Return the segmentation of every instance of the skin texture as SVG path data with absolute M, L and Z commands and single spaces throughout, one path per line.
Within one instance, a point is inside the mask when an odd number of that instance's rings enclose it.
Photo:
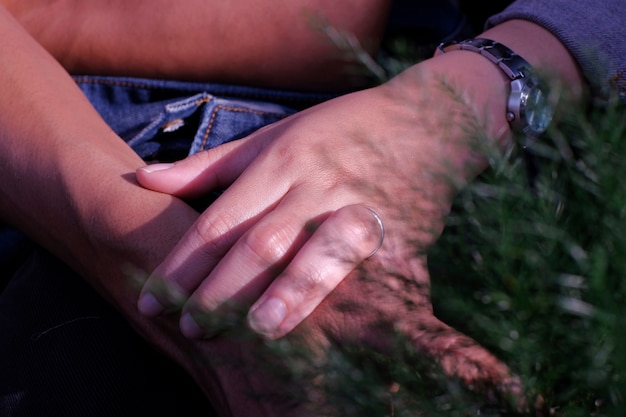
M 508 128 L 504 119 L 505 84 L 501 73 L 481 56 L 459 51 L 424 62 L 383 86 L 342 97 L 299 114 L 246 138 L 160 171 L 138 170 L 145 165 L 103 122 L 68 76 L 67 70 L 194 79 L 243 82 L 250 80 L 249 59 L 255 63 L 255 39 L 266 43 L 271 34 L 246 37 L 248 26 L 242 28 L 241 50 L 203 39 L 176 39 L 175 20 L 188 17 L 183 11 L 161 15 L 164 7 L 151 9 L 149 24 L 130 27 L 110 10 L 123 10 L 123 15 L 142 12 L 139 3 L 125 2 L 119 9 L 108 3 L 102 12 L 66 2 L 7 2 L 0 14 L 0 91 L 0 147 L 0 215 L 81 273 L 147 340 L 173 358 L 193 376 L 222 415 L 286 415 L 294 411 L 292 403 L 249 396 L 273 387 L 280 393 L 281 382 L 255 366 L 263 361 L 262 340 L 254 336 L 243 342 L 223 336 L 207 340 L 189 340 L 178 331 L 179 314 L 147 318 L 136 311 L 139 291 L 130 285 L 124 268 L 129 264 L 145 271 L 155 271 L 143 293 L 149 292 L 158 279 L 170 281 L 192 298 L 183 312 L 213 311 L 231 297 L 249 307 L 264 293 L 283 303 L 289 316 L 275 327 L 256 309 L 249 322 L 266 337 L 285 336 L 316 348 L 333 344 L 370 346 L 384 351 L 389 348 L 385 336 L 395 325 L 420 351 L 436 360 L 447 372 L 472 385 L 510 390 L 515 384 L 506 366 L 465 336 L 456 333 L 434 317 L 429 301 L 425 251 L 437 238 L 454 192 L 486 166 L 486 161 L 468 143 L 460 126 L 468 107 L 475 110 L 491 146 L 506 147 Z M 545 65 L 573 86 L 582 85 L 574 63 L 553 35 L 528 22 L 509 22 L 484 35 L 503 42 L 536 65 Z M 335 55 L 304 34 L 295 35 L 298 47 L 274 56 L 300 59 L 269 59 L 261 54 L 268 67 L 253 76 L 259 85 L 288 87 L 311 81 L 319 71 L 310 62 L 334 63 Z M 327 17 L 332 24 L 346 18 L 346 28 L 375 37 L 380 25 L 352 12 L 348 1 L 343 13 Z M 232 185 L 201 217 L 178 197 L 195 196 L 224 185 Z M 136 44 L 108 34 L 129 32 L 138 38 L 165 18 L 152 40 Z M 373 208 L 382 218 L 386 232 L 384 243 L 376 255 L 361 263 L 378 243 L 380 230 L 365 206 Z M 193 59 L 201 48 L 171 46 L 195 42 L 220 52 L 222 59 Z M 342 70 L 319 82 L 318 88 L 335 87 L 343 82 Z M 440 86 L 444 78 L 469 104 L 464 107 Z M 265 184 L 275 185 L 267 193 L 249 194 Z M 386 2 L 371 2 L 371 6 L 386 10 Z M 154 64 L 148 74 L 141 71 L 147 62 Z M 295 12 L 291 10 L 285 21 L 291 23 Z M 321 251 L 334 244 L 334 253 Z M 310 312 L 308 320 L 291 331 Z M 167 35 L 177 40 L 168 45 Z
M 280 0 L 260 2 L 254 0 L 220 1 L 193 0 L 182 3 L 171 0 L 138 1 L 112 0 L 86 2 L 79 0 L 2 0 L 8 10 L 12 12 L 28 32 L 70 72 L 194 80 L 205 80 L 258 85 L 268 87 L 322 90 L 333 90 L 356 86 L 364 81 L 358 77 L 345 77 L 353 66 L 322 31 L 323 26 L 331 26 L 353 34 L 366 49 L 373 50 L 377 47 L 386 19 L 389 0 L 345 0 L 339 5 L 334 0 Z

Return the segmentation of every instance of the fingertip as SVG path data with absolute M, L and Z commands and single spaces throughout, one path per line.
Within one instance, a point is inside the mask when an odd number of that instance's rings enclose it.
M 191 314 L 188 312 L 183 314 L 180 320 L 179 325 L 180 329 L 184 336 L 190 339 L 198 339 L 202 338 L 205 334 L 203 330 L 198 324 Z
M 271 297 L 252 307 L 248 315 L 248 324 L 251 329 L 257 333 L 269 339 L 275 339 L 283 335 L 284 331 L 281 331 L 281 325 L 286 319 L 288 311 L 286 303 L 280 299 L 275 297 Z
M 154 173 L 162 172 L 167 170 L 173 167 L 175 165 L 172 163 L 158 163 L 144 166 L 136 169 L 135 174 L 136 178 L 140 185 L 145 188 L 152 189 L 157 189 L 162 188 L 164 180 L 159 176 L 155 176 Z M 166 175 L 166 179 L 168 178 Z
M 152 174 L 150 173 L 161 171 L 172 168 L 175 165 L 172 163 L 157 163 L 148 165 L 137 169 L 137 171 L 140 172 L 147 174 Z
M 157 299 L 153 294 L 149 293 L 145 293 L 139 298 L 137 306 L 140 313 L 147 317 L 155 317 L 159 315 L 164 311 L 164 307 Z

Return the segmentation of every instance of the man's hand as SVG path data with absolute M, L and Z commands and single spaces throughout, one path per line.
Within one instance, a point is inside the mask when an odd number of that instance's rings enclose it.
M 172 166 L 155 166 L 139 169 L 136 176 L 143 186 L 185 198 L 201 195 L 215 189 L 228 188 L 202 215 L 173 251 L 154 272 L 144 288 L 138 307 L 147 315 L 155 315 L 184 302 L 181 323 L 182 331 L 191 338 L 211 335 L 220 330 L 199 327 L 197 317 L 208 312 L 216 312 L 234 303 L 250 307 L 249 325 L 267 337 L 275 338 L 286 334 L 302 321 L 345 276 L 380 247 L 371 260 L 392 259 L 399 265 L 410 265 L 427 250 L 440 233 L 459 174 L 447 159 L 441 163 L 446 148 L 455 145 L 446 142 L 446 130 L 430 123 L 426 114 L 399 91 L 385 87 L 365 91 L 335 99 L 265 128 L 247 138 L 191 157 Z M 158 289 L 164 287 L 176 290 L 164 293 Z M 409 267 L 410 277 L 417 275 Z
M 189 199 L 218 188 L 227 190 L 207 209 L 174 250 L 152 274 L 142 292 L 138 308 L 147 315 L 157 315 L 182 303 L 181 329 L 192 339 L 215 335 L 221 330 L 219 322 L 202 320 L 234 307 L 248 309 L 248 322 L 253 329 L 269 338 L 302 336 L 311 341 L 370 346 L 385 351 L 390 334 L 398 329 L 418 351 L 436 359 L 446 372 L 472 385 L 492 384 L 519 392 L 506 367 L 468 338 L 453 331 L 434 317 L 430 306 L 425 253 L 438 237 L 455 191 L 488 165 L 485 153 L 508 145 L 509 129 L 506 119 L 507 78 L 498 67 L 478 54 L 460 51 L 436 57 L 416 66 L 381 87 L 344 96 L 298 114 L 266 128 L 245 139 L 194 156 L 175 164 L 138 170 L 137 177 L 142 186 Z M 531 23 L 515 21 L 497 27 L 483 36 L 505 43 L 532 63 L 546 64 L 558 75 L 578 87 L 581 82 L 570 56 L 549 32 Z M 381 239 L 381 222 L 384 227 L 384 240 L 379 250 L 366 261 Z
M 191 341 L 200 354 L 195 354 L 200 360 L 192 370 L 201 387 L 210 387 L 209 398 L 219 398 L 234 415 L 249 416 L 275 416 L 294 415 L 303 416 L 336 415 L 334 408 L 339 405 L 332 399 L 326 400 L 325 384 L 332 383 L 332 374 L 326 374 L 324 370 L 333 369 L 332 349 L 353 349 L 363 355 L 380 354 L 394 358 L 413 358 L 403 364 L 419 370 L 437 371 L 423 365 L 438 365 L 445 374 L 462 382 L 466 387 L 492 400 L 516 398 L 519 403 L 522 397 L 522 388 L 519 381 L 502 362 L 470 338 L 445 325 L 434 316 L 428 297 L 428 274 L 424 265 L 425 257 L 417 257 L 410 268 L 398 268 L 392 259 L 367 260 L 362 266 L 350 273 L 304 322 L 280 340 L 280 345 L 269 344 L 270 348 L 262 341 L 236 328 L 209 339 Z M 204 381 L 213 381 L 211 374 L 217 375 L 222 388 L 218 390 Z M 416 354 L 405 356 L 407 347 Z M 155 319 L 162 320 L 172 316 L 163 316 Z

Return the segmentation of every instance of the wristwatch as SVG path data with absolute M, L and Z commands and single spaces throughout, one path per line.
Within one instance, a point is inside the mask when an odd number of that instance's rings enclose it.
M 549 93 L 547 85 L 539 79 L 528 62 L 510 49 L 502 44 L 492 40 L 483 38 L 475 38 L 457 42 L 449 42 L 440 44 L 437 49 L 443 53 L 454 50 L 465 50 L 478 53 L 485 57 L 498 66 L 510 79 L 510 91 L 507 103 L 507 112 L 506 117 L 514 133 L 522 135 L 530 139 L 536 138 L 546 131 L 553 115 L 553 107 L 549 100 Z

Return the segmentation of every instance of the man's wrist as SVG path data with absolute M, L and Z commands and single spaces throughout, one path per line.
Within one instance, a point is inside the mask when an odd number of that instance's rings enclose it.
M 465 51 L 459 51 L 453 53 L 438 55 L 411 68 L 392 81 L 398 94 L 409 95 L 414 106 L 421 114 L 416 116 L 416 125 L 427 123 L 431 131 L 429 135 L 434 143 L 427 145 L 440 151 L 432 155 L 459 175 L 461 181 L 469 179 L 488 165 L 484 152 L 494 148 L 503 150 L 510 145 L 510 127 L 506 119 L 506 106 L 508 78 L 499 68 L 478 54 Z M 428 144 L 422 141 L 415 143 L 422 148 Z
M 528 138 L 536 139 L 546 130 L 552 118 L 554 105 L 551 101 L 548 84 L 541 79 L 526 60 L 506 46 L 498 42 L 485 38 L 473 38 L 458 42 L 449 42 L 440 44 L 437 50 L 441 53 L 457 50 L 468 51 L 479 54 L 500 68 L 510 80 L 509 96 L 507 102 L 506 117 L 511 126 L 512 130 L 524 140 Z

